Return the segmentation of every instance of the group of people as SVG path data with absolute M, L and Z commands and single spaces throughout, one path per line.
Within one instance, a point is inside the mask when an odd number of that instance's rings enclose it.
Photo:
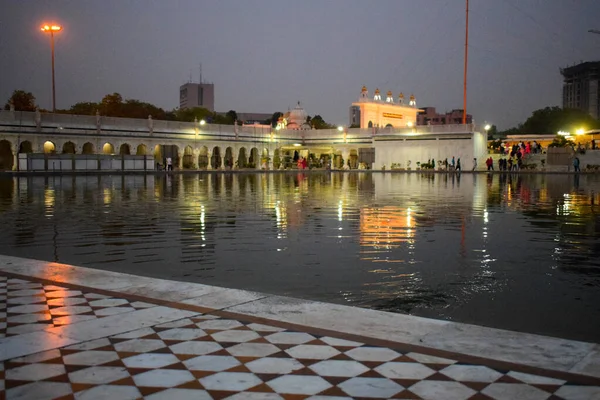
M 521 142 L 513 144 L 512 146 L 505 144 L 502 145 L 502 153 L 509 155 L 514 158 L 519 152 L 521 155 L 533 153 L 532 154 L 542 153 L 542 148 L 540 144 L 535 141 L 533 143 L 529 142 L 526 143 L 521 141 Z

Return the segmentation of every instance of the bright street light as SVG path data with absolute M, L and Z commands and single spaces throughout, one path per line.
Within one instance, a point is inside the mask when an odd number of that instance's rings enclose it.
M 51 43 L 51 47 L 52 69 L 52 108 L 54 113 L 56 110 L 56 105 L 55 86 L 55 82 L 54 51 L 54 32 L 62 31 L 62 27 L 58 25 L 48 25 L 46 24 L 41 27 L 41 31 L 45 33 L 50 33 Z
M 343 132 L 344 129 L 343 126 L 338 126 L 337 129 L 339 132 Z
M 484 128 L 487 132 L 488 131 L 491 129 L 491 125 L 490 124 L 486 124 Z
M 575 133 L 577 134 L 575 135 L 583 135 L 585 133 L 584 129 L 580 128 L 581 129 L 577 129 Z
M 408 127 L 412 127 L 413 125 L 412 121 L 408 121 L 407 125 Z
M 200 122 L 200 125 L 205 125 L 206 123 L 206 122 L 203 118 Z

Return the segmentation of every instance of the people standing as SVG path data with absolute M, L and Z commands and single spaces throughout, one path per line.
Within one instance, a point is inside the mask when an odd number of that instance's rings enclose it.
M 453 155 L 451 162 L 451 166 L 454 171 L 455 169 L 455 158 Z
M 461 165 L 460 158 L 458 158 L 457 161 L 456 165 L 456 169 L 457 171 L 461 171 Z
M 171 171 L 173 170 L 172 161 L 171 157 L 167 157 L 166 159 L 167 171 Z
M 580 161 L 578 157 L 575 157 L 573 160 L 574 171 L 576 172 L 580 172 Z

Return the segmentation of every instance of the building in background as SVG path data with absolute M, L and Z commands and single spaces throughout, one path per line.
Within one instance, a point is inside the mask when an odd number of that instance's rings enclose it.
M 361 128 L 377 128 L 392 127 L 396 128 L 409 127 L 416 124 L 416 117 L 418 110 L 414 95 L 410 96 L 408 104 L 404 103 L 404 97 L 403 92 L 399 94 L 397 101 L 395 101 L 391 91 L 388 91 L 385 100 L 382 99 L 380 90 L 376 88 L 373 99 L 369 98 L 367 87 L 363 85 L 360 97 L 358 102 L 352 103 L 350 110 L 351 124 L 357 125 Z M 356 119 L 352 121 L 353 116 Z
M 351 105 L 353 106 L 350 106 L 349 119 L 349 126 L 354 127 L 360 127 L 360 107 L 355 105 Z
M 563 108 L 570 108 L 579 109 L 588 113 L 593 117 L 598 119 L 600 116 L 600 97 L 599 84 L 600 60 L 593 62 L 585 62 L 569 67 L 560 69 L 563 79 Z
M 190 82 L 180 86 L 180 109 L 188 108 L 201 107 L 205 108 L 211 111 L 214 111 L 214 83 L 194 83 Z
M 464 111 L 461 109 L 453 109 L 452 111 L 441 114 L 436 112 L 435 107 L 423 107 L 419 112 L 417 116 L 417 125 L 439 125 L 462 124 L 462 119 Z M 473 120 L 472 115 L 467 114 L 466 119 L 466 124 L 471 124 Z

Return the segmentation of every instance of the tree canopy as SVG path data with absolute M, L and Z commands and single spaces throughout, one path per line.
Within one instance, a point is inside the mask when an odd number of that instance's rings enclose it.
M 11 103 L 14 107 L 15 111 L 36 111 L 35 96 L 30 92 L 26 92 L 22 90 L 14 90 L 11 96 L 7 101 L 4 107 L 5 110 L 9 110 Z
M 534 111 L 532 114 L 525 122 L 514 128 L 501 132 L 505 135 L 510 134 L 555 134 L 559 131 L 565 131 L 574 132 L 579 129 L 586 130 L 600 128 L 600 121 L 594 118 L 582 110 L 557 107 L 548 107 Z

